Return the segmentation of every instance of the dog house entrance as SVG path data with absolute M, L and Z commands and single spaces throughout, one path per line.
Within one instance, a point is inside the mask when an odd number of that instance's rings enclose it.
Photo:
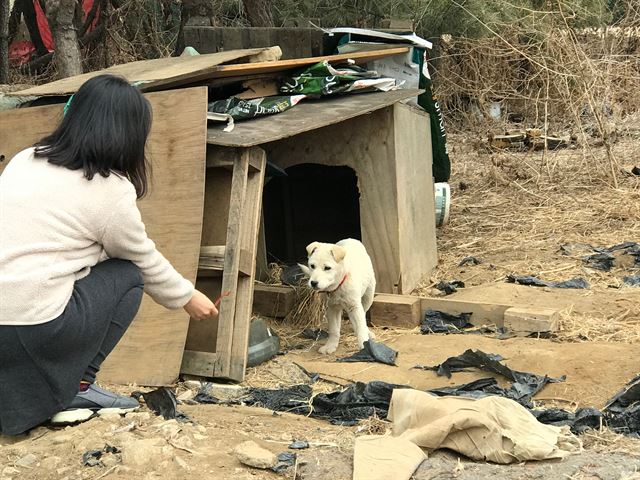
M 347 167 L 328 166 L 317 164 L 300 164 L 286 169 L 287 176 L 272 178 L 265 186 L 263 196 L 263 207 L 265 227 L 265 239 L 268 262 L 291 263 L 304 261 L 306 257 L 306 246 L 313 241 L 319 241 L 332 243 L 345 238 L 361 239 L 359 195 L 356 172 L 351 168 Z

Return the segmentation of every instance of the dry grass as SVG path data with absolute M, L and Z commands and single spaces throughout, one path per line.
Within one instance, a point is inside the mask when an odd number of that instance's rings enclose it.
M 470 285 L 503 281 L 509 273 L 538 275 L 545 280 L 562 280 L 583 275 L 592 285 L 605 287 L 619 282 L 619 272 L 613 271 L 609 273 L 586 268 L 579 255 L 565 256 L 559 250 L 560 245 L 586 243 L 596 246 L 608 246 L 640 238 L 640 177 L 624 177 L 618 189 L 600 185 L 590 169 L 582 151 L 566 150 L 548 153 L 545 164 L 541 164 L 542 153 L 478 152 L 466 138 L 456 135 L 453 140 L 452 162 L 453 166 L 451 216 L 449 224 L 438 231 L 439 267 L 436 275 L 415 292 L 424 295 L 433 283 L 460 277 Z M 633 162 L 640 153 L 640 143 L 626 140 L 614 145 L 619 156 Z M 460 268 L 458 263 L 466 256 L 475 256 L 483 261 L 482 265 Z M 602 148 L 591 151 L 593 155 L 603 154 Z
M 304 286 L 294 287 L 296 301 L 294 307 L 283 321 L 284 324 L 296 327 L 302 330 L 306 328 L 317 328 L 321 326 L 326 308 L 324 295 Z M 268 266 L 266 284 L 273 285 L 282 285 L 281 275 L 282 277 L 283 267 L 277 263 L 273 263 Z
M 606 428 L 598 430 L 589 430 L 580 437 L 583 443 L 583 447 L 587 450 L 595 452 L 608 454 L 619 453 L 636 457 L 640 457 L 640 443 L 637 439 L 615 433 Z

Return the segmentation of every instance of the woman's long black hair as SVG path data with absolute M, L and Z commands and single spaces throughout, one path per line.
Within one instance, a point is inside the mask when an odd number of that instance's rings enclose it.
M 66 113 L 56 130 L 36 144 L 35 157 L 45 158 L 52 164 L 75 170 L 83 169 L 85 178 L 92 180 L 96 174 L 106 177 L 112 174 L 121 175 L 129 179 L 135 187 L 139 199 L 146 194 L 148 182 L 147 175 L 148 168 L 145 153 L 145 145 L 151 127 L 152 115 L 150 103 L 139 91 L 122 78 L 111 75 L 99 75 L 85 82 L 71 100 Z

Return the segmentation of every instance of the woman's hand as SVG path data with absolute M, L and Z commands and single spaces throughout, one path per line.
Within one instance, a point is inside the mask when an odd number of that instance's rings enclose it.
M 208 297 L 198 290 L 195 290 L 193 295 L 189 302 L 184 306 L 184 310 L 190 315 L 190 317 L 196 320 L 202 320 L 215 317 L 218 315 L 218 310 L 213 302 Z

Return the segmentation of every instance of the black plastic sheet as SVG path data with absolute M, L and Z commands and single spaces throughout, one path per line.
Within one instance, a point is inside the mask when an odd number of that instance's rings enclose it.
M 302 440 L 297 440 L 293 442 L 287 448 L 297 450 L 302 449 L 308 449 L 310 444 L 306 441 Z
M 312 387 L 305 384 L 301 384 L 286 388 L 280 389 L 275 389 L 253 388 L 248 390 L 246 397 L 243 398 L 243 403 L 252 406 L 256 406 L 265 408 L 279 412 L 289 412 L 307 415 L 310 411 L 309 406 L 309 401 L 312 395 Z
M 328 338 L 328 332 L 320 329 L 305 328 L 300 335 L 305 338 L 316 341 L 326 339 Z
M 569 426 L 573 434 L 580 434 L 590 429 L 599 429 L 604 422 L 604 415 L 599 410 L 592 408 L 584 408 L 578 409 L 575 413 L 560 409 L 554 409 L 531 410 L 531 413 L 542 423 L 555 426 Z
M 278 463 L 270 469 L 277 473 L 280 473 L 291 467 L 295 465 L 297 457 L 297 453 L 287 452 L 283 452 L 278 455 Z
M 512 385 L 507 389 L 502 389 L 496 385 L 488 385 L 485 387 L 494 392 L 491 394 L 498 394 L 514 400 L 526 406 L 530 405 L 532 397 L 540 391 L 546 384 L 564 381 L 566 377 L 554 378 L 513 370 L 499 362 L 504 359 L 499 355 L 486 353 L 479 350 L 469 350 L 458 356 L 449 358 L 439 365 L 430 367 L 418 366 L 417 368 L 436 371 L 437 375 L 451 377 L 453 372 L 465 371 L 469 368 L 474 368 L 498 374 L 512 381 Z M 464 391 L 469 391 L 468 383 Z
M 560 282 L 551 282 L 542 280 L 534 276 L 525 276 L 507 275 L 507 283 L 515 283 L 526 286 L 544 287 L 566 289 L 584 289 L 589 288 L 589 284 L 585 279 L 578 277 L 568 280 Z
M 358 382 L 350 385 L 343 391 L 316 395 L 313 400 L 313 417 L 329 419 L 332 423 L 346 425 L 354 425 L 361 419 L 367 418 L 375 415 L 381 418 L 386 418 L 393 390 L 397 388 L 410 388 L 404 385 L 391 384 L 380 381 L 374 381 L 367 383 Z
M 477 257 L 472 256 L 468 256 L 464 258 L 463 258 L 457 266 L 462 267 L 468 265 L 478 265 L 482 263 L 483 263 L 482 260 L 477 258 Z
M 160 415 L 165 419 L 175 419 L 182 422 L 190 421 L 189 417 L 177 410 L 177 401 L 174 392 L 165 387 L 161 387 L 150 392 L 133 392 L 132 396 L 139 399 L 142 396 L 148 408 L 158 415 Z
M 422 334 L 441 333 L 459 333 L 466 328 L 474 326 L 469 321 L 472 314 L 470 313 L 462 313 L 458 315 L 453 315 L 438 311 L 431 310 L 427 310 L 420 328 Z
M 630 255 L 634 257 L 634 265 L 636 268 L 640 268 L 640 244 L 633 242 L 625 242 L 609 247 L 593 247 L 594 254 L 584 257 L 583 260 L 589 267 L 604 271 L 608 271 L 616 265 L 616 261 L 619 256 L 626 255 Z
M 456 292 L 458 288 L 464 288 L 466 284 L 462 281 L 458 280 L 454 280 L 450 282 L 440 281 L 435 287 L 435 288 L 445 293 L 445 295 L 450 295 Z
M 627 276 L 623 278 L 623 282 L 628 285 L 631 286 L 640 286 L 640 275 L 637 275 L 633 276 Z
M 341 358 L 336 361 L 340 362 L 375 362 L 395 366 L 398 353 L 397 351 L 379 342 L 372 340 L 368 340 L 364 342 L 364 348 L 349 357 Z

